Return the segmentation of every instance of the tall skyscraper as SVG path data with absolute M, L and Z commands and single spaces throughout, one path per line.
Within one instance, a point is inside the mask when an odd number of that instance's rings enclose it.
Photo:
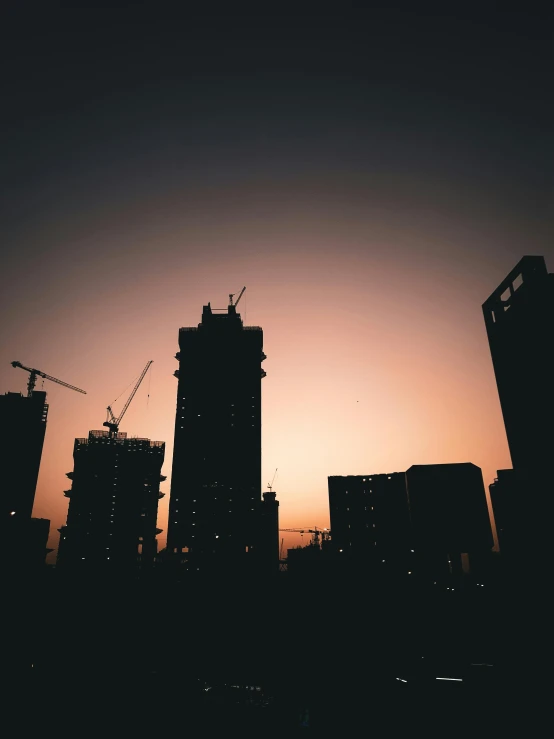
M 261 520 L 261 378 L 266 375 L 260 365 L 266 357 L 263 351 L 263 333 L 260 327 L 244 326 L 233 302 L 222 312 L 204 305 L 201 323 L 196 327 L 180 328 L 179 335 L 177 405 L 168 528 L 168 552 L 179 555 L 181 563 L 190 571 L 221 572 L 231 569 L 239 573 L 246 571 L 257 561 L 261 531 L 267 528 Z
M 551 533 L 550 499 L 554 490 L 552 467 L 554 456 L 554 274 L 548 272 L 543 256 L 525 256 L 504 279 L 482 306 L 513 470 L 499 470 L 497 479 L 490 489 L 493 510 L 499 523 L 499 544 L 501 552 L 510 557 L 511 566 L 524 571 L 526 579 L 531 571 L 538 571 L 550 561 L 549 544 Z
M 524 256 L 482 306 L 496 380 L 513 467 L 516 471 L 534 475 L 544 473 L 552 463 L 554 453 L 554 274 L 548 274 L 544 258 L 540 256 Z
M 145 568 L 152 564 L 157 551 L 156 535 L 162 531 L 156 528 L 158 503 L 163 494 L 159 491 L 160 482 L 165 479 L 161 472 L 165 451 L 165 443 L 139 438 L 128 438 L 124 432 L 90 431 L 88 438 L 74 439 L 74 470 L 66 474 L 72 482 L 71 488 L 64 493 L 70 500 L 66 525 L 61 527 L 57 563 L 60 570 L 83 573 L 132 572 L 141 566 Z

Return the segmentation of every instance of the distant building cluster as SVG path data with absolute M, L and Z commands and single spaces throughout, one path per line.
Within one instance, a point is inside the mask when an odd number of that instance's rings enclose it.
M 428 577 L 437 581 L 449 575 L 460 575 L 465 565 L 476 569 L 494 546 L 481 469 L 472 464 L 415 465 L 404 473 L 341 477 L 333 476 L 328 478 L 332 538 L 338 559 L 361 565 L 369 572 Z
M 480 583 L 490 575 L 493 544 L 492 523 L 481 469 L 470 463 L 415 465 L 404 471 L 328 477 L 330 530 L 315 529 L 309 546 L 289 550 L 286 561 L 279 550 L 279 505 L 273 487 L 261 494 L 261 382 L 265 376 L 262 328 L 245 325 L 236 309 L 244 288 L 235 302 L 231 294 L 227 309 L 215 310 L 207 303 L 198 326 L 179 329 L 175 428 L 166 550 L 158 551 L 157 537 L 162 531 L 157 525 L 165 442 L 129 437 L 118 426 L 150 364 L 146 367 L 118 419 L 108 407 L 107 430 L 91 430 L 85 438 L 75 439 L 69 489 L 64 492 L 69 501 L 66 525 L 61 527 L 56 570 L 68 577 L 127 575 L 134 577 L 160 571 L 178 579 L 217 575 L 267 579 L 286 569 L 289 577 L 349 573 L 382 581 L 404 579 L 440 583 L 469 574 Z M 548 273 L 543 257 L 525 256 L 482 305 L 483 313 L 513 467 L 499 472 L 489 490 L 501 557 L 515 570 L 525 565 L 526 557 L 546 546 L 547 498 L 553 491 L 554 419 L 554 274 Z M 33 389 L 37 375 L 83 392 L 43 373 L 13 362 L 29 373 L 28 395 L 9 392 L 0 397 L 4 483 L 4 509 L 9 569 L 19 574 L 41 572 L 48 551 L 49 520 L 31 518 L 47 420 L 46 394 Z

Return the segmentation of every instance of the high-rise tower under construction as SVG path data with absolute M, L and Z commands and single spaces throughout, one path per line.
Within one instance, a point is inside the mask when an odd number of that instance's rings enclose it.
M 263 333 L 260 327 L 244 326 L 231 296 L 229 308 L 220 311 L 204 305 L 201 323 L 196 327 L 180 328 L 179 335 L 177 406 L 168 528 L 168 552 L 179 556 L 188 571 L 220 572 L 231 570 L 246 572 L 259 561 L 262 507 L 261 488 L 261 380 L 265 373 L 260 365 L 266 357 L 263 351 Z

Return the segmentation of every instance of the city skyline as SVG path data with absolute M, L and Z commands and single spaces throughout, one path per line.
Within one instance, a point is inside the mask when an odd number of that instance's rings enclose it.
M 160 549 L 166 538 L 173 438 L 178 328 L 196 324 L 203 304 L 225 308 L 228 295 L 247 287 L 239 308 L 246 323 L 263 327 L 267 357 L 262 399 L 262 492 L 275 473 L 281 528 L 328 526 L 327 476 L 395 472 L 416 464 L 470 462 L 482 468 L 486 488 L 510 459 L 481 308 L 483 302 L 523 255 L 543 255 L 552 271 L 550 139 L 547 121 L 547 27 L 531 14 L 457 8 L 442 12 L 368 8 L 312 14 L 276 12 L 272 17 L 230 9 L 191 12 L 184 25 L 141 4 L 133 8 L 58 13 L 10 7 L 3 50 L 7 68 L 2 230 L 6 250 L 1 277 L 0 392 L 25 391 L 27 377 L 12 361 L 35 367 L 87 391 L 83 396 L 45 381 L 50 411 L 33 515 L 51 519 L 51 548 L 67 515 L 66 473 L 72 469 L 73 440 L 103 427 L 106 406 L 126 391 L 147 359 L 155 360 L 121 427 L 127 434 L 166 442 L 164 497 L 159 507 Z M 291 534 L 284 548 L 306 540 Z
M 542 666 L 549 639 L 550 522 L 554 292 L 554 200 L 551 89 L 553 8 L 428 3 L 178 3 L 26 0 L 3 8 L 0 209 L 0 380 L 8 643 L 5 662 L 9 734 L 103 735 L 119 727 L 142 734 L 179 729 L 192 735 L 288 736 L 309 729 L 338 736 L 460 733 L 483 736 L 545 726 Z
M 62 388 L 59 389 L 59 393 L 53 391 L 58 390 L 57 386 L 47 381 L 44 384 L 44 388 L 47 392 L 47 396 L 50 406 L 50 411 L 49 426 L 46 433 L 45 450 L 41 466 L 41 470 L 35 503 L 34 516 L 49 518 L 52 519 L 50 546 L 54 546 L 56 542 L 56 535 L 52 529 L 58 528 L 57 525 L 56 506 L 49 491 L 45 490 L 45 477 L 52 474 L 59 474 L 61 462 L 58 457 L 58 462 L 57 469 L 52 470 L 52 459 L 48 459 L 46 448 L 48 444 L 49 432 L 52 437 L 56 434 L 56 447 L 59 430 L 59 425 L 57 432 L 51 432 L 52 404 L 51 398 L 56 395 L 56 400 L 64 401 L 64 393 L 70 396 L 70 399 L 65 401 L 64 405 L 72 405 L 72 413 L 78 414 L 77 418 L 72 420 L 72 424 L 80 424 L 79 417 L 81 414 L 87 418 L 94 418 L 99 416 L 93 409 L 79 410 L 78 402 L 83 399 L 77 395 L 77 401 L 74 405 L 69 401 L 73 401 L 73 394 Z M 278 498 L 281 505 L 281 511 L 280 528 L 288 528 L 304 526 L 329 526 L 329 521 L 328 504 L 326 486 L 328 477 L 324 477 L 321 485 L 314 486 L 318 497 L 316 505 L 308 514 L 299 509 L 302 507 L 302 497 L 297 490 L 290 491 L 282 488 L 280 481 L 283 476 L 283 470 L 276 466 L 277 471 L 276 480 L 274 486 L 278 493 Z M 425 458 L 424 464 L 429 464 L 470 461 L 483 467 L 487 487 L 494 478 L 496 470 L 505 467 L 510 467 L 506 441 L 500 437 L 492 447 L 496 447 L 496 456 L 491 459 L 487 464 L 479 463 L 473 460 L 469 456 L 471 452 L 471 445 L 463 446 L 459 447 L 458 458 L 454 460 L 453 455 L 448 446 L 444 448 L 442 452 L 432 448 L 432 440 L 427 442 L 423 439 L 423 446 L 428 446 L 428 448 L 421 456 Z M 143 384 L 142 393 L 140 389 L 134 403 L 130 407 L 128 413 L 128 418 L 133 418 L 133 411 L 138 408 L 135 414 L 134 428 L 126 432 L 130 435 L 142 438 L 147 436 L 157 441 L 166 441 L 167 447 L 172 447 L 173 442 L 172 433 L 166 434 L 166 439 L 154 437 L 147 431 L 142 430 L 149 424 L 148 414 L 150 411 L 150 404 L 153 403 L 157 393 L 161 394 L 169 388 L 175 393 L 176 387 L 170 388 L 177 381 L 172 377 L 168 377 L 165 383 L 158 381 L 160 385 L 152 387 L 152 382 L 147 377 Z M 357 461 L 353 465 L 358 465 L 354 471 L 352 463 L 348 468 L 347 464 L 337 472 L 336 470 L 329 470 L 328 467 L 320 467 L 323 471 L 327 470 L 328 474 L 365 474 L 371 462 L 367 461 L 371 458 L 371 453 L 365 454 L 363 448 L 358 450 Z M 160 549 L 164 546 L 167 527 L 167 500 L 160 502 L 160 509 L 158 521 L 158 526 L 165 531 L 158 538 Z M 285 548 L 300 543 L 306 543 L 307 537 L 304 539 L 298 534 L 285 534 Z M 267 482 L 270 482 L 274 472 L 270 467 L 267 458 L 267 452 L 264 445 L 263 463 L 264 461 L 264 473 L 268 478 Z M 376 449 L 376 456 L 383 455 L 381 458 L 385 460 L 382 464 L 386 465 L 386 460 L 391 460 L 395 457 L 382 448 Z M 409 466 L 413 459 L 408 459 L 409 453 L 406 449 L 401 448 L 399 452 L 396 448 L 395 451 L 397 459 L 407 459 Z M 62 491 L 61 492 L 62 505 L 57 507 L 61 510 L 61 516 L 67 515 L 64 508 L 67 504 Z M 161 420 L 161 424 L 171 428 L 174 422 L 173 418 L 165 418 Z M 170 465 L 168 465 L 168 456 L 166 453 L 166 460 L 164 464 L 163 472 L 167 477 L 170 473 Z M 346 409 L 352 414 L 354 402 L 359 409 L 360 400 L 351 396 L 350 399 L 352 405 L 350 409 Z M 401 471 L 398 469 L 393 469 L 380 467 L 378 473 L 388 473 Z M 126 388 L 119 389 L 123 397 L 119 401 L 121 406 L 126 396 Z M 330 446 L 334 444 L 334 437 L 330 433 L 327 442 Z M 21 372 L 22 385 L 26 386 L 27 376 Z M 162 487 L 166 493 L 169 493 L 169 486 L 167 481 Z M 302 475 L 301 470 L 297 468 L 293 474 L 300 476 Z M 430 392 L 426 398 L 433 404 L 432 394 Z M 65 473 L 72 468 L 71 463 L 67 470 L 62 471 L 63 477 L 65 480 Z M 265 364 L 270 370 L 270 354 Z M 132 376 L 128 384 L 132 386 L 136 378 Z M 467 459 L 464 460 L 462 451 L 465 447 L 466 451 Z M 262 409 L 262 433 L 265 425 Z M 363 390 L 357 394 L 362 398 L 362 404 L 364 397 Z M 96 423 L 96 428 L 102 429 L 102 423 Z M 264 479 L 262 476 L 262 492 L 265 488 Z M 48 470 L 45 476 L 42 472 L 43 467 Z M 293 477 L 290 473 L 287 476 L 286 467 L 284 477 Z M 100 420 L 104 417 L 103 409 L 101 409 Z M 15 380 L 16 376 L 12 368 L 13 375 L 10 379 Z M 497 416 L 500 416 L 500 424 L 501 420 L 500 408 L 498 408 Z M 50 455 L 53 451 L 53 445 L 50 443 Z M 452 417 L 452 424 L 456 425 L 456 419 Z M 14 390 L 13 385 L 4 391 Z M 94 420 L 89 428 L 95 428 Z M 310 513 L 313 521 L 307 520 Z M 496 463 L 495 459 L 500 459 L 501 464 Z M 289 447 L 289 454 L 295 452 Z M 346 418 L 351 418 L 354 416 L 349 416 L 347 411 Z M 505 447 L 503 453 L 497 450 L 502 450 L 503 445 Z M 323 489 L 320 496 L 318 488 Z M 487 350 L 486 339 L 485 335 L 485 350 Z M 121 425 L 126 426 L 128 419 Z M 247 288 L 244 297 L 246 303 Z M 160 415 L 158 411 L 156 414 L 158 420 Z M 463 387 L 465 392 L 467 392 L 467 386 Z M 15 387 L 16 392 L 19 389 L 24 390 L 21 388 Z M 78 434 L 78 436 L 84 436 L 87 434 Z M 164 366 L 167 366 L 167 362 L 163 362 Z M 412 463 L 419 463 L 419 459 Z M 52 558 L 56 555 L 52 554 L 49 556 Z M 174 365 L 175 363 L 174 356 L 172 359 Z M 308 494 L 314 491 L 309 489 Z M 340 437 L 340 431 L 336 433 Z M 61 451 L 58 445 L 58 453 Z M 494 375 L 491 380 L 494 382 Z M 268 373 L 268 378 L 272 376 Z M 44 500 L 39 500 L 41 496 Z M 79 384 L 83 384 L 81 380 Z M 41 489 L 41 481 L 43 484 Z M 90 396 L 90 389 L 88 393 Z

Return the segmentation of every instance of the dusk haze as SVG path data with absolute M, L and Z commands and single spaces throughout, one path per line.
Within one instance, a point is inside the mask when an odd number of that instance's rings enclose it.
M 543 258 L 546 271 L 519 296 L 514 287 L 505 305 L 523 316 L 514 337 L 525 336 L 534 318 L 533 284 L 546 316 L 538 356 L 549 357 L 554 265 L 552 164 L 552 16 L 518 9 L 404 3 L 300 6 L 225 4 L 221 7 L 150 3 L 15 3 L 3 11 L 1 51 L 3 61 L 0 393 L 27 393 L 30 369 L 38 370 L 34 392 L 45 392 L 48 414 L 32 516 L 50 521 L 45 564 L 56 574 L 61 529 L 78 538 L 89 513 L 81 507 L 75 447 L 83 454 L 126 433 L 120 449 L 158 455 L 143 474 L 150 496 L 148 542 L 144 550 L 160 572 L 170 529 L 170 553 L 189 551 L 197 489 L 216 486 L 205 463 L 208 458 L 239 489 L 247 478 L 253 507 L 270 491 L 275 570 L 287 571 L 287 551 L 319 541 L 312 533 L 331 528 L 329 478 L 352 477 L 353 483 L 333 482 L 338 508 L 350 490 L 366 496 L 366 477 L 378 474 L 384 496 L 392 473 L 400 506 L 431 489 L 439 504 L 457 474 L 471 482 L 484 551 L 469 555 L 470 566 L 488 573 L 502 555 L 488 487 L 514 466 L 482 306 L 524 257 Z M 252 391 L 252 433 L 227 428 L 205 398 L 227 382 L 224 402 L 233 403 L 235 385 Z M 211 314 L 228 316 L 250 339 L 184 340 L 181 329 L 206 333 Z M 551 470 L 532 478 L 517 470 L 492 490 L 551 490 Z M 207 407 L 212 424 L 175 426 L 187 387 L 199 419 Z M 245 381 L 247 344 L 254 346 L 262 380 Z M 542 371 L 529 424 L 553 388 Z M 520 540 L 511 507 L 502 519 L 507 543 Z M 338 512 L 345 551 L 357 519 Z M 444 519 L 430 513 L 425 525 L 442 542 Z M 236 545 L 242 554 L 260 534 L 256 522 Z M 306 697 L 311 710 L 293 725 L 315 727 L 319 714 Z M 14 459 L 2 458 L 13 490 L 19 486 Z M 135 387 L 118 429 L 108 431 L 105 422 L 118 416 Z M 452 509 L 447 515 L 472 525 L 471 513 Z M 542 437 L 545 450 L 553 449 L 551 431 Z M 160 589 L 151 600 L 166 612 Z M 314 593 L 327 592 L 321 572 Z M 291 616 L 267 596 L 282 619 Z M 482 565 L 492 545 L 493 565 Z M 165 443 L 154 448 L 133 438 Z M 432 504 L 416 509 L 423 520 Z M 234 518 L 220 529 L 234 533 Z M 11 427 L 6 409 L 3 434 Z

